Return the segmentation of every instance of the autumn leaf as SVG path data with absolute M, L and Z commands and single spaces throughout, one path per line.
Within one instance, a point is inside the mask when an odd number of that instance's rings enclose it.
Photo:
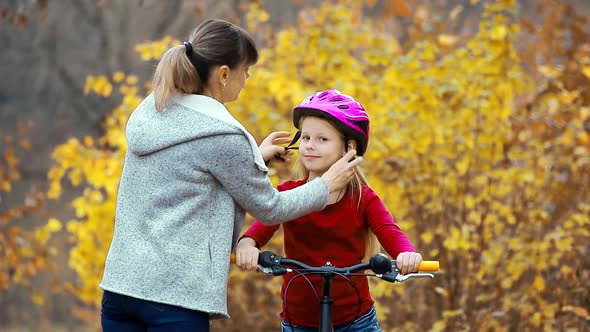
M 589 314 L 587 309 L 583 307 L 577 306 L 567 305 L 562 308 L 563 311 L 567 312 L 571 312 L 575 314 L 575 315 L 579 317 L 587 320 L 590 319 L 590 314 Z
M 118 71 L 120 72 L 115 72 L 113 75 L 113 82 L 118 83 L 120 83 L 125 77 L 125 73 Z
M 443 46 L 447 47 L 455 45 L 459 40 L 460 39 L 456 36 L 451 35 L 447 34 L 442 34 L 438 36 L 438 42 Z
M 406 0 L 390 0 L 392 9 L 394 14 L 399 16 L 406 17 L 410 16 L 410 8 Z
M 366 3 L 367 7 L 372 8 L 376 5 L 377 1 L 378 0 L 365 0 L 365 5 Z
M 30 150 L 32 147 L 32 145 L 28 139 L 22 139 L 20 140 L 19 141 L 19 145 L 22 149 L 26 150 Z
M 48 231 L 53 232 L 59 231 L 62 227 L 61 223 L 56 219 L 54 218 L 50 218 L 48 222 L 47 227 Z
M 508 29 L 504 26 L 496 26 L 492 28 L 490 35 L 493 41 L 494 40 L 503 40 L 506 36 L 508 33 Z
M 534 280 L 533 285 L 535 288 L 535 289 L 539 291 L 543 291 L 545 288 L 545 281 L 542 276 L 537 275 Z

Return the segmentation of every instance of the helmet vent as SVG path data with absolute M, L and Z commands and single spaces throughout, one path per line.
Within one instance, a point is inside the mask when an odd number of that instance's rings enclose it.
M 349 109 L 349 106 L 347 105 L 338 105 L 338 108 L 341 109 Z
M 344 98 L 340 97 L 335 97 L 337 98 L 333 98 L 329 101 L 331 102 L 335 102 L 344 101 Z

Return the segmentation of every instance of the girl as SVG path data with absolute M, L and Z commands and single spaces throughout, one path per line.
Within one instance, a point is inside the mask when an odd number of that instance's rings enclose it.
M 328 204 L 323 210 L 311 213 L 283 225 L 284 241 L 286 257 L 296 259 L 313 266 L 320 266 L 329 261 L 336 267 L 349 266 L 360 263 L 376 250 L 375 236 L 390 256 L 396 257 L 401 274 L 416 271 L 422 258 L 395 222 L 376 193 L 369 187 L 362 171 L 358 167 L 354 177 L 346 187 L 329 195 Z M 283 183 L 277 188 L 281 191 L 292 190 L 320 176 L 349 150 L 355 149 L 360 157 L 366 152 L 369 136 L 369 118 L 362 105 L 349 96 L 334 90 L 328 90 L 309 97 L 294 109 L 293 122 L 298 131 L 294 139 L 301 137 L 299 149 L 299 163 L 302 179 Z M 366 276 L 353 278 L 354 287 L 342 278 L 334 278 L 332 290 L 334 331 L 381 331 L 377 319 Z M 283 331 L 317 331 L 319 324 L 319 303 L 308 300 L 315 297 L 314 292 L 304 278 L 296 278 L 290 284 L 286 293 L 286 284 L 296 275 L 292 273 L 283 276 L 283 309 L 281 314 Z M 260 248 L 268 242 L 280 225 L 267 226 L 256 220 L 237 243 L 236 262 L 240 268 L 250 270 L 256 268 Z M 321 294 L 322 278 L 316 275 L 309 275 L 317 294 Z M 359 291 L 361 299 L 359 303 L 355 287 Z

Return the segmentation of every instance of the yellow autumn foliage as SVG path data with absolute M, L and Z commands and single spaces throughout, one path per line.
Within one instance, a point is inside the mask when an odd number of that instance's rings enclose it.
M 303 9 L 295 26 L 282 29 L 273 36 L 273 46 L 261 50 L 260 59 L 238 101 L 227 106 L 259 140 L 274 130 L 293 129 L 290 120 L 292 107 L 317 90 L 336 88 L 357 98 L 367 109 L 372 118 L 370 146 L 363 165 L 373 186 L 425 259 L 440 260 L 442 269 L 435 279 L 398 285 L 371 283 L 383 329 L 450 331 L 555 330 L 587 326 L 588 314 L 583 309 L 590 283 L 588 259 L 582 259 L 590 244 L 590 150 L 589 138 L 590 108 L 578 90 L 564 87 L 537 95 L 538 84 L 525 71 L 515 47 L 521 29 L 514 19 L 515 1 L 496 1 L 486 6 L 477 34 L 467 41 L 448 35 L 416 41 L 405 51 L 394 37 L 375 27 L 379 20 L 360 19 L 346 6 L 353 2 L 344 1 L 342 5 L 327 2 L 315 9 Z M 76 217 L 65 224 L 74 244 L 69 261 L 81 279 L 75 290 L 80 300 L 98 309 L 101 291 L 97 288 L 113 229 L 116 191 L 125 151 L 124 126 L 129 115 L 147 92 L 133 76 L 118 71 L 111 76 L 89 77 L 84 91 L 107 97 L 117 92 L 121 102 L 104 122 L 104 135 L 96 141 L 72 139 L 54 149 L 48 196 L 59 198 L 65 180 L 72 186 L 83 186 L 82 195 L 72 202 Z M 230 282 L 230 309 L 234 319 L 217 323 L 227 329 L 233 324 L 263 330 L 276 326 L 279 281 L 233 269 Z M 143 60 L 153 60 L 178 41 L 169 37 L 136 47 Z M 256 3 L 246 17 L 249 29 L 262 29 L 269 15 Z M 548 78 L 559 77 L 559 69 L 547 66 L 538 70 Z M 275 184 L 287 175 L 285 169 L 272 174 Z M 58 230 L 59 221 L 51 220 L 46 231 Z M 518 102 L 524 96 L 533 96 L 534 102 L 525 105 Z M 281 240 L 276 238 L 271 247 L 280 249 Z
M 60 289 L 55 285 L 57 279 L 53 280 L 51 285 L 35 289 L 31 280 L 39 279 L 39 275 L 55 277 L 45 272 L 55 272 L 57 264 L 53 261 L 56 254 L 54 243 L 49 241 L 52 234 L 60 231 L 61 225 L 57 220 L 49 218 L 48 223 L 32 231 L 25 223 L 39 216 L 45 216 L 46 212 L 44 208 L 45 196 L 38 185 L 30 186 L 22 197 L 18 196 L 19 190 L 22 186 L 21 179 L 21 159 L 25 159 L 32 146 L 26 136 L 31 127 L 30 123 L 24 124 L 18 123 L 16 136 L 9 136 L 0 132 L 0 148 L 3 152 L 0 156 L 0 291 L 4 292 L 17 285 L 23 288 L 30 297 L 32 302 L 40 305 L 44 304 L 44 296 L 52 290 L 56 291 Z

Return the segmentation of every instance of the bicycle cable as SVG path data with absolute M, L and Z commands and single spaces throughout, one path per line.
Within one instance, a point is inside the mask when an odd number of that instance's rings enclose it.
M 296 269 L 292 269 L 292 272 L 296 272 L 298 274 L 290 278 L 285 287 L 283 298 L 283 304 L 285 307 L 285 318 L 289 324 L 289 326 L 293 332 L 296 331 L 290 322 L 288 309 L 287 296 L 288 290 L 292 283 L 296 278 L 301 276 L 305 279 L 312 290 L 317 301 L 319 302 L 320 298 L 313 284 L 307 275 L 318 275 L 322 276 L 326 272 L 302 272 Z M 345 280 L 351 285 L 354 290 L 357 297 L 357 308 L 354 319 L 348 322 L 346 327 L 343 332 L 347 331 L 355 320 L 359 318 L 361 309 L 362 301 L 359 290 L 352 280 L 345 275 L 341 273 L 333 271 L 329 273 L 339 276 Z M 362 276 L 364 277 L 375 276 L 374 274 L 358 273 L 353 273 L 348 276 Z

